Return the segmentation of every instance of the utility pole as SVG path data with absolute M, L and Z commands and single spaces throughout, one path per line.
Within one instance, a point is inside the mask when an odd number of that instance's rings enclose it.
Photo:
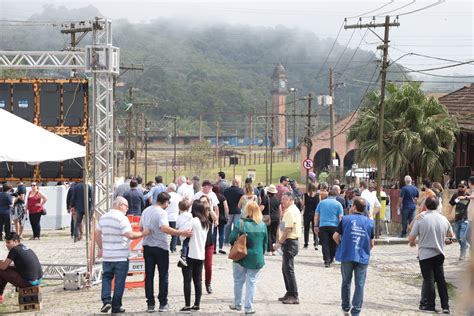
M 384 23 L 359 24 L 353 25 L 345 25 L 344 29 L 355 28 L 369 28 L 384 27 L 384 33 L 383 44 L 377 47 L 377 49 L 383 49 L 383 55 L 381 73 L 381 91 L 379 107 L 379 120 L 378 143 L 377 172 L 377 196 L 380 200 L 382 184 L 382 169 L 384 153 L 383 149 L 384 125 L 384 104 L 385 92 L 387 69 L 389 65 L 388 61 L 389 31 L 390 27 L 400 26 L 400 23 L 396 19 L 394 22 L 390 22 L 390 16 L 386 15 Z M 376 238 L 378 238 L 380 234 L 380 213 L 376 213 Z
M 266 178 L 266 186 L 270 185 L 268 177 L 269 173 L 268 162 L 268 103 L 266 99 L 265 101 L 265 163 L 266 167 L 265 165 L 266 174 L 265 172 Z
M 336 169 L 334 163 L 333 163 L 336 158 L 335 143 L 334 135 L 335 135 L 335 124 L 334 101 L 334 92 L 335 88 L 334 79 L 334 74 L 333 69 L 334 68 L 330 67 L 329 72 L 329 94 L 332 99 L 329 106 L 330 114 L 330 169 L 332 172 L 334 177 L 335 169 Z
M 202 140 L 202 115 L 199 115 L 199 142 L 202 142 L 203 138 Z
M 138 115 L 135 115 L 135 123 L 134 142 L 134 151 L 135 155 L 134 160 L 134 174 L 135 178 L 138 174 L 137 172 L 138 158 L 138 131 L 139 119 Z
M 133 104 L 132 106 L 128 111 L 127 127 L 126 144 L 125 157 L 127 161 L 125 165 L 125 178 L 127 178 L 131 173 L 131 164 L 130 160 L 131 154 L 131 140 L 133 112 Z M 129 86 L 129 100 L 132 105 L 133 103 L 133 88 Z
M 312 135 L 311 120 L 311 115 L 312 109 L 311 111 L 312 96 L 310 92 L 307 99 L 308 102 L 307 127 L 306 143 L 307 151 L 306 158 L 309 159 L 311 154 L 312 146 L 311 133 Z M 306 189 L 308 188 L 309 180 L 309 171 L 310 170 L 306 169 Z
M 293 161 L 295 162 L 297 161 L 296 150 L 296 93 L 297 89 L 295 88 L 291 88 L 290 90 L 293 94 Z
M 253 118 L 252 114 L 249 114 L 249 164 L 250 166 L 252 159 L 251 161 L 252 153 L 252 141 L 253 137 L 252 124 Z
M 219 155 L 219 121 L 216 121 L 216 154 L 216 163 L 220 170 Z
M 145 117 L 144 122 L 144 136 L 145 134 L 144 140 L 145 160 L 144 173 L 144 177 L 145 185 L 148 181 L 147 182 L 148 166 L 148 132 L 149 130 L 148 125 L 148 121 Z
M 85 26 L 85 24 L 84 23 L 80 23 L 81 27 L 76 27 L 76 23 L 71 23 L 69 27 L 60 31 L 63 34 L 70 34 L 71 39 L 70 42 L 70 46 L 67 50 L 74 51 L 75 51 L 77 46 L 82 39 L 90 32 L 93 30 L 93 26 Z M 76 73 L 76 69 L 74 69 L 73 68 L 71 77 L 75 77 Z M 78 37 L 80 38 L 75 38 L 77 33 L 83 33 Z M 72 64 L 76 64 L 75 60 L 72 60 Z
M 178 117 L 176 116 L 171 116 L 165 115 L 164 118 L 174 120 L 174 134 L 173 132 L 174 145 L 173 149 L 174 151 L 172 167 L 173 173 L 173 177 L 174 177 L 173 181 L 176 181 L 177 161 L 177 123 Z

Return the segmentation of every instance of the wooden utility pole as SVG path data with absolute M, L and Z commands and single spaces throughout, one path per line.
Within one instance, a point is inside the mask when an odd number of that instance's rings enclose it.
M 296 94 L 297 90 L 296 88 L 292 88 L 293 96 L 293 161 L 295 162 L 297 161 L 296 148 Z
M 266 186 L 267 186 L 272 183 L 270 183 L 268 178 L 269 174 L 268 161 L 268 103 L 266 99 L 265 102 L 265 166 L 266 164 L 265 168 L 266 182 Z
M 306 158 L 309 159 L 310 157 L 311 152 L 312 148 L 312 142 L 311 137 L 312 133 L 311 120 L 311 116 L 312 108 L 311 110 L 312 102 L 312 96 L 310 92 L 307 99 L 308 103 L 307 126 L 306 145 L 307 149 Z M 309 180 L 309 171 L 310 170 L 306 169 L 306 189 L 308 188 Z
M 148 125 L 148 121 L 145 117 L 144 122 L 144 148 L 145 154 L 144 152 L 145 157 L 144 176 L 145 185 L 148 181 L 147 182 L 148 166 L 148 129 L 149 131 Z
M 251 164 L 252 160 L 252 141 L 253 137 L 252 124 L 253 118 L 252 114 L 249 114 L 249 165 Z
M 202 137 L 202 115 L 199 115 L 199 142 L 202 142 L 203 138 Z
M 329 106 L 330 114 L 330 169 L 333 173 L 333 177 L 336 168 L 333 162 L 336 158 L 335 143 L 334 135 L 335 135 L 335 126 L 334 95 L 335 86 L 334 81 L 334 74 L 333 69 L 334 68 L 330 67 L 329 72 L 329 94 L 332 99 Z
M 384 126 L 384 104 L 385 92 L 387 69 L 389 65 L 388 61 L 389 31 L 390 27 L 400 26 L 399 21 L 390 22 L 390 16 L 386 15 L 384 23 L 373 23 L 367 24 L 345 25 L 344 29 L 357 28 L 371 28 L 384 27 L 384 33 L 383 44 L 377 47 L 377 49 L 383 49 L 383 55 L 381 73 L 381 91 L 379 107 L 379 120 L 378 143 L 377 172 L 377 196 L 380 200 L 382 184 L 382 173 L 384 152 L 383 148 Z M 376 215 L 376 238 L 378 238 L 380 234 L 380 215 L 379 211 Z
M 137 173 L 138 157 L 138 131 L 139 119 L 138 115 L 135 115 L 135 122 L 134 141 L 134 155 L 135 153 L 134 162 L 134 177 L 135 177 L 139 174 Z
M 219 157 L 219 121 L 216 121 L 216 154 L 215 152 L 216 157 L 216 161 L 217 165 L 219 168 L 220 170 Z

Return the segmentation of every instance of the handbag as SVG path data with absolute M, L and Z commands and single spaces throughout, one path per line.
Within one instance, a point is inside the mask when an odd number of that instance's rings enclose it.
M 263 222 L 267 225 L 265 226 L 270 226 L 271 222 L 271 217 L 268 213 L 268 215 L 263 215 Z M 267 196 L 267 203 L 268 211 L 270 214 L 270 200 Z
M 239 261 L 247 256 L 247 248 L 246 244 L 247 240 L 247 235 L 245 232 L 244 226 L 244 222 L 245 221 L 241 220 L 241 229 L 242 233 L 240 235 L 234 243 L 229 253 L 228 258 L 234 261 Z
M 43 216 L 47 215 L 47 213 L 46 209 L 43 208 L 41 212 L 42 217 Z

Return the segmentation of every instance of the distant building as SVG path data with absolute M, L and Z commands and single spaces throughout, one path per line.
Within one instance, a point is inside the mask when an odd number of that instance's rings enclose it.
M 460 130 L 459 134 L 457 136 L 455 151 L 455 158 L 452 176 L 456 182 L 455 185 L 461 180 L 466 180 L 467 176 L 474 175 L 474 84 L 470 84 L 437 99 L 446 107 L 449 113 L 457 118 Z

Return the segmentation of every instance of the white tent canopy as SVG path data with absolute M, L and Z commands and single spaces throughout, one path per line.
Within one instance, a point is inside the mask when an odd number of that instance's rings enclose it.
M 32 164 L 49 161 L 62 161 L 75 158 L 85 157 L 86 150 L 84 146 L 79 145 L 29 122 L 3 109 L 0 112 L 0 125 L 4 131 L 9 131 L 9 133 L 0 138 L 0 161 L 19 162 L 26 162 Z

